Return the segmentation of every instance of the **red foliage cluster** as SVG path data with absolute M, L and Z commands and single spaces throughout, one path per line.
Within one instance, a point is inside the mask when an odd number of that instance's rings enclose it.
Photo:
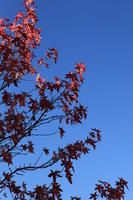
M 90 199 L 97 200 L 99 197 L 108 199 L 109 200 L 119 200 L 124 199 L 125 192 L 125 188 L 129 189 L 128 188 L 127 183 L 127 181 L 126 181 L 122 178 L 120 178 L 119 181 L 116 181 L 116 184 L 114 188 L 108 183 L 103 181 L 99 181 L 99 184 L 96 184 L 95 191 L 93 195 L 92 193 Z
M 64 79 L 60 79 L 56 75 L 53 82 L 44 80 L 46 78 L 40 75 L 40 67 L 44 65 L 46 68 L 49 67 L 51 61 L 57 64 L 58 53 L 56 48 L 50 48 L 45 54 L 44 58 L 37 59 L 36 67 L 34 67 L 36 57 L 34 51 L 40 44 L 41 39 L 40 34 L 40 29 L 36 27 L 37 19 L 34 0 L 23 0 L 25 8 L 24 12 L 20 12 L 16 15 L 15 20 L 11 23 L 9 19 L 5 18 L 0 20 L 0 81 L 1 103 L 2 107 L 0 115 L 0 160 L 6 164 L 6 169 L 0 172 L 0 193 L 3 194 L 3 198 L 8 197 L 9 190 L 15 200 L 19 199 L 24 200 L 29 199 L 48 200 L 62 199 L 62 191 L 61 186 L 58 182 L 58 179 L 62 178 L 62 172 L 65 172 L 65 176 L 71 184 L 74 170 L 73 161 L 79 159 L 82 155 L 89 154 L 91 147 L 95 150 L 97 142 L 101 142 L 101 132 L 95 128 L 90 132 L 88 137 L 83 141 L 77 141 L 55 151 L 50 155 L 50 149 L 43 147 L 41 152 L 51 157 L 47 160 L 38 165 L 41 155 L 34 164 L 30 164 L 28 165 L 22 162 L 18 167 L 17 162 L 14 168 L 14 162 L 16 158 L 24 154 L 29 156 L 29 153 L 36 154 L 32 138 L 35 130 L 38 126 L 44 125 L 57 120 L 59 124 L 59 131 L 60 137 L 64 137 L 65 131 L 63 128 L 63 123 L 68 125 L 79 124 L 82 122 L 83 118 L 87 119 L 87 108 L 80 104 L 79 100 L 78 100 L 80 87 L 83 82 L 83 74 L 86 70 L 85 64 L 81 63 L 76 64 L 74 71 L 66 74 Z M 22 174 L 27 171 L 34 171 L 38 169 L 42 169 L 49 168 L 57 163 L 60 163 L 60 170 L 50 170 L 48 177 L 52 179 L 51 184 L 47 186 L 48 185 L 37 186 L 31 190 L 28 189 L 26 183 L 18 184 L 15 180 L 15 176 Z M 121 178 L 114 189 L 110 184 L 101 181 L 96 186 L 95 193 L 91 195 L 90 199 L 97 199 L 99 195 L 109 200 L 114 199 L 119 200 L 124 197 L 124 189 L 128 183 Z M 33 81 L 33 89 L 27 92 L 26 90 L 21 91 L 20 86 L 24 81 L 26 77 L 31 77 Z M 77 200 L 82 199 L 79 197 L 71 197 L 72 200 Z M 36 82 L 34 86 L 34 79 L 36 79 Z M 39 138 L 39 133 L 37 135 Z

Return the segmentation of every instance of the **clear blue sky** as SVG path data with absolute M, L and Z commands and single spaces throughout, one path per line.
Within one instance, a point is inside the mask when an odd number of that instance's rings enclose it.
M 56 47 L 59 52 L 59 58 L 57 66 L 52 67 L 52 74 L 56 73 L 60 76 L 70 71 L 77 62 L 84 62 L 87 67 L 87 71 L 84 84 L 81 90 L 81 102 L 88 107 L 88 120 L 81 126 L 67 130 L 66 141 L 70 141 L 74 138 L 80 139 L 85 137 L 91 128 L 96 127 L 104 131 L 102 143 L 98 144 L 97 150 L 86 157 L 75 163 L 75 174 L 73 178 L 73 185 L 71 186 L 66 182 L 64 183 L 64 200 L 67 200 L 69 196 L 76 195 L 82 196 L 83 200 L 87 199 L 89 191 L 91 191 L 95 183 L 100 179 L 107 181 L 114 181 L 119 177 L 125 178 L 129 183 L 129 191 L 127 191 L 126 200 L 133 200 L 133 111 L 133 0 L 127 0 L 69 0 L 65 1 L 59 0 L 36 0 L 38 8 L 37 12 L 40 20 L 39 25 L 42 29 L 43 44 L 39 52 L 45 51 L 49 47 Z M 10 0 L 1 0 L 0 13 L 1 17 L 6 16 L 12 18 L 16 12 L 21 1 L 15 0 L 11 2 Z M 55 141 L 50 138 L 49 144 L 54 145 Z

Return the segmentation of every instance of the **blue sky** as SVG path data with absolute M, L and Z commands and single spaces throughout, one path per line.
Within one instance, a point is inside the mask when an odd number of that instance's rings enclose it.
M 51 0 L 47 1 L 43 0 L 36 0 L 37 4 L 37 11 L 39 18 L 39 25 L 42 30 L 43 43 L 38 52 L 38 56 L 49 47 L 56 47 L 59 52 L 59 58 L 57 66 L 52 67 L 51 74 L 61 76 L 73 69 L 76 62 L 84 62 L 87 67 L 84 84 L 81 90 L 80 97 L 82 103 L 88 106 L 88 119 L 80 126 L 67 130 L 64 142 L 85 137 L 91 128 L 96 127 L 103 131 L 103 138 L 101 143 L 97 145 L 97 150 L 86 157 L 75 163 L 75 174 L 73 178 L 73 185 L 71 186 L 66 182 L 64 182 L 64 199 L 68 199 L 69 196 L 76 195 L 82 196 L 84 200 L 87 199 L 89 191 L 93 191 L 94 184 L 100 179 L 113 182 L 119 177 L 125 178 L 129 183 L 129 190 L 126 195 L 126 200 L 131 200 L 133 196 L 133 174 L 132 170 L 133 164 L 133 78 L 133 0 L 81 0 L 69 0 L 65 1 L 59 0 Z M 15 0 L 11 2 L 10 0 L 1 0 L 0 13 L 1 17 L 5 16 L 13 18 L 19 7 L 21 1 Z M 48 144 L 54 145 L 55 141 L 47 138 Z

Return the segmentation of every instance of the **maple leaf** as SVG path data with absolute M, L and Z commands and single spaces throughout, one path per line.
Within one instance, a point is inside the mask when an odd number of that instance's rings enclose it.
M 25 192 L 26 190 L 26 185 L 23 181 L 22 186 Z
M 32 142 L 30 141 L 28 141 L 28 146 L 27 147 L 30 153 L 34 153 L 34 147 Z
M 7 173 L 3 172 L 3 174 L 7 181 L 10 181 L 11 179 L 11 175 L 10 177 L 9 173 Z
M 41 65 L 43 63 L 43 59 L 42 58 L 38 60 L 38 64 Z
M 54 77 L 57 85 L 61 85 L 60 84 L 59 78 L 55 76 L 56 77 Z
M 20 12 L 16 15 L 15 20 L 16 23 L 18 20 L 23 18 L 24 16 L 25 15 L 21 12 Z
M 4 150 L 6 149 L 2 149 L 1 153 L 1 157 L 2 156 L 4 161 L 8 163 L 8 165 L 12 164 L 12 155 L 9 153 Z
M 77 72 L 80 76 L 80 81 L 82 82 L 83 81 L 83 77 L 82 73 L 86 72 L 86 68 L 84 64 L 82 63 L 80 63 L 76 65 L 75 68 Z
M 63 137 L 65 132 L 63 128 L 59 127 L 60 133 L 60 137 L 62 138 Z
M 34 3 L 34 0 L 27 0 L 25 3 L 26 6 L 28 6 L 33 3 Z
M 45 81 L 45 79 L 44 78 L 40 78 L 40 72 L 37 76 L 36 81 L 37 82 L 39 87 L 41 87 L 41 83 L 42 85 Z
M 0 26 L 4 26 L 5 24 L 3 18 L 0 18 Z
M 49 153 L 49 150 L 48 149 L 44 147 L 43 150 L 46 155 L 50 154 Z

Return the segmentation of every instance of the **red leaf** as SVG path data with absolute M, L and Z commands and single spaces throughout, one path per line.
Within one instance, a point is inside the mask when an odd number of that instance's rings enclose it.
M 64 135 L 65 131 L 63 130 L 64 129 L 60 127 L 59 129 L 60 131 L 60 137 L 62 138 Z
M 50 154 L 49 153 L 49 150 L 48 149 L 44 147 L 43 150 L 46 155 Z
M 61 84 L 60 83 L 59 78 L 55 76 L 56 77 L 54 77 L 57 85 Z
M 31 141 L 28 141 L 29 145 L 27 147 L 30 153 L 34 153 L 34 149 L 33 144 Z

